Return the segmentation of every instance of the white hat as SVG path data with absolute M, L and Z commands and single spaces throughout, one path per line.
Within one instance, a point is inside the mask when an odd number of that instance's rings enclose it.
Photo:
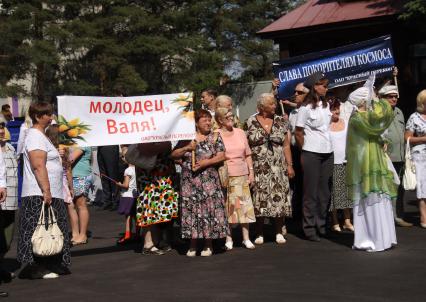
M 368 102 L 370 97 L 370 89 L 366 87 L 362 87 L 357 89 L 350 94 L 348 98 L 348 101 L 355 106 L 358 107 L 365 103 L 366 102 Z
M 378 93 L 379 93 L 379 95 L 385 96 L 391 94 L 395 94 L 399 97 L 398 87 L 394 85 L 386 85 L 380 89 Z

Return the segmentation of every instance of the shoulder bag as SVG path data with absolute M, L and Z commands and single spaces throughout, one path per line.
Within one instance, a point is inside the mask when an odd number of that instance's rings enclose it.
M 46 226 L 45 217 L 45 203 L 43 202 L 38 222 L 35 230 L 31 239 L 32 244 L 33 254 L 40 257 L 46 257 L 56 255 L 62 252 L 64 242 L 64 238 L 63 234 L 59 228 L 57 222 L 53 209 L 50 205 L 48 211 L 48 220 Z
M 221 185 L 223 188 L 227 188 L 228 187 L 229 179 L 229 177 L 227 165 L 225 160 L 218 168 L 218 172 Z M 220 133 L 218 132 L 214 132 L 213 141 L 213 143 L 216 143 Z
M 416 175 L 415 166 L 412 160 L 411 155 L 411 150 L 409 141 L 409 137 L 407 140 L 405 154 L 405 168 L 402 182 L 405 190 L 412 190 L 416 189 Z

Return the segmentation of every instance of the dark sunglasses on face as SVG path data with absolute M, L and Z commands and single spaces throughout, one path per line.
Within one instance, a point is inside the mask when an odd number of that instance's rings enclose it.
M 398 99 L 398 96 L 396 95 L 387 95 L 386 98 L 389 99 Z
M 300 91 L 296 90 L 294 91 L 295 95 L 302 95 L 306 93 L 304 91 Z

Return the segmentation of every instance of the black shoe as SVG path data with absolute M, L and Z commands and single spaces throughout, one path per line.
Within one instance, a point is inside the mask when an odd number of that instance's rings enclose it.
M 306 236 L 306 239 L 313 242 L 320 242 L 321 240 L 318 236 L 314 235 L 315 236 Z
M 56 278 L 58 277 L 56 273 L 53 273 L 45 268 L 41 266 L 36 263 L 32 264 L 29 264 L 25 267 L 21 271 L 18 276 L 18 278 L 23 279 L 28 279 L 32 280 L 37 279 L 49 279 Z
M 142 253 L 144 255 L 164 255 L 165 253 L 164 251 L 160 249 L 155 249 L 154 251 L 155 246 L 154 245 L 149 248 L 143 248 Z
M 0 297 L 8 297 L 9 296 L 7 292 L 0 291 Z
M 7 283 L 11 282 L 11 280 L 15 278 L 15 277 L 14 273 L 9 272 L 1 268 L 0 269 L 0 281 L 3 282 Z
M 59 275 L 67 275 L 71 274 L 71 271 L 65 266 L 61 264 L 62 265 L 55 264 L 51 264 L 47 266 L 48 270 Z

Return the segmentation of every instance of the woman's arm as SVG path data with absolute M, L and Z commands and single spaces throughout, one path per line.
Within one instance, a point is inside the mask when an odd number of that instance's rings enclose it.
M 127 175 L 125 175 L 123 182 L 124 183 L 116 182 L 116 184 L 117 186 L 122 188 L 124 189 L 128 189 L 129 187 L 130 177 Z
M 182 158 L 186 152 L 190 152 L 194 150 L 195 150 L 196 144 L 196 143 L 197 142 L 193 141 L 188 142 L 182 141 L 178 143 L 176 147 L 172 152 L 170 156 L 173 160 L 178 160 Z
M 71 197 L 74 198 L 73 180 L 72 173 L 71 165 L 69 164 L 68 163 L 66 170 L 66 174 L 68 185 L 68 186 L 70 193 Z
M 295 133 L 295 138 L 297 145 L 301 150 L 304 144 L 304 128 L 296 126 Z
M 46 165 L 47 157 L 47 152 L 40 150 L 34 150 L 29 152 L 29 158 L 30 164 L 34 172 L 35 177 L 42 192 L 44 200 L 46 204 L 50 205 L 52 201 L 52 195 L 51 197 L 50 186 Z
M 251 155 L 252 154 L 248 155 L 247 155 L 245 159 L 249 170 L 249 182 L 251 185 L 254 181 L 254 172 L 253 163 Z
M 288 131 L 285 137 L 284 143 L 283 146 L 283 150 L 285 161 L 287 164 L 287 173 L 289 178 L 293 178 L 295 175 L 295 173 L 293 167 L 293 163 L 291 150 L 290 143 L 291 134 L 287 134 L 291 131 Z
M 408 131 L 405 131 L 405 140 L 408 140 L 409 137 L 410 145 L 417 145 L 426 143 L 426 136 L 424 136 L 418 137 L 414 136 L 414 132 L 410 131 L 406 130 Z
M 74 167 L 76 163 L 77 163 L 79 158 L 84 154 L 84 152 L 83 150 L 78 148 L 78 149 L 73 150 L 73 151 L 70 156 L 70 158 L 69 160 L 72 167 Z
M 217 152 L 215 156 L 209 159 L 204 159 L 200 161 L 195 164 L 194 171 L 202 170 L 210 166 L 216 165 L 224 161 L 225 161 L 225 152 L 221 151 L 223 152 Z

